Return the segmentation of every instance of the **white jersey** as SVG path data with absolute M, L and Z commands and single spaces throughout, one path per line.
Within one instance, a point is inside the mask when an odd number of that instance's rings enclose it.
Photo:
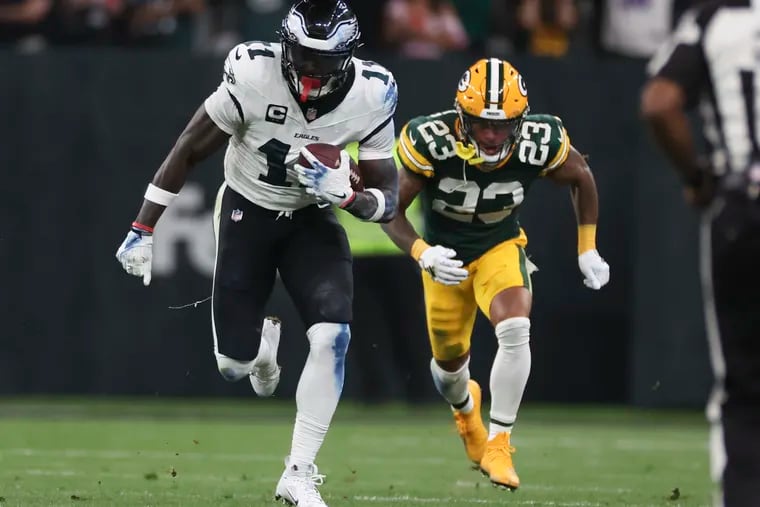
M 291 92 L 281 70 L 281 46 L 275 43 L 255 42 L 241 44 L 231 50 L 225 63 L 223 79 L 217 90 L 205 100 L 206 112 L 219 128 L 231 136 L 224 160 L 225 180 L 231 188 L 259 206 L 272 210 L 283 211 L 296 210 L 317 202 L 298 182 L 293 167 L 303 146 L 313 143 L 328 143 L 343 147 L 352 142 L 359 142 L 359 160 L 392 158 L 395 139 L 393 119 L 397 101 L 397 88 L 392 73 L 376 63 L 353 58 L 353 82 L 341 102 L 327 113 L 305 103 L 305 112 Z

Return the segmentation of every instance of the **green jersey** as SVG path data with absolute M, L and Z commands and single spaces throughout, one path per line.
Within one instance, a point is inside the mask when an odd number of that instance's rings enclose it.
M 570 141 L 560 119 L 550 115 L 528 115 L 523 123 L 519 139 L 510 157 L 504 165 L 489 172 L 484 172 L 457 156 L 455 135 L 458 116 L 454 110 L 413 118 L 402 130 L 398 147 L 398 155 L 405 169 L 429 179 L 421 194 L 425 225 L 424 240 L 431 245 L 439 244 L 454 249 L 459 259 L 468 264 L 496 245 L 520 235 L 519 207 L 524 200 L 532 183 L 550 171 L 560 167 L 566 160 L 570 150 Z

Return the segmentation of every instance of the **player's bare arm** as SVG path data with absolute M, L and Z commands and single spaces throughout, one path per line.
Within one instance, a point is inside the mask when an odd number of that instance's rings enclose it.
M 164 161 L 153 177 L 152 183 L 155 187 L 174 194 L 178 193 L 186 181 L 187 175 L 192 167 L 212 154 L 228 141 L 229 135 L 220 129 L 211 119 L 206 112 L 205 106 L 201 105 L 195 113 L 179 137 Z M 137 223 L 153 228 L 166 207 L 146 198 L 143 203 L 136 219 Z
M 174 146 L 154 176 L 145 193 L 143 204 L 129 232 L 117 251 L 116 257 L 128 273 L 142 278 L 145 286 L 149 285 L 151 280 L 153 230 L 164 210 L 176 196 L 184 184 L 189 170 L 200 161 L 206 158 L 224 144 L 230 136 L 220 129 L 207 114 L 205 106 L 201 104 L 179 137 Z
M 359 166 L 366 188 L 378 189 L 384 197 L 384 202 L 380 203 L 378 197 L 374 193 L 366 191 L 357 193 L 355 198 L 345 209 L 357 217 L 367 220 L 374 216 L 381 204 L 384 208 L 380 218 L 375 221 L 385 223 L 392 220 L 396 215 L 399 190 L 398 174 L 393 158 L 374 160 L 359 160 Z
M 571 189 L 571 195 L 577 219 L 579 225 L 596 225 L 598 220 L 598 195 L 594 177 L 585 159 L 575 148 L 571 147 L 567 160 L 557 169 L 547 174 L 547 178 L 561 185 L 569 185 Z
M 711 178 L 706 178 L 706 167 L 701 166 L 697 157 L 689 119 L 685 111 L 686 103 L 686 93 L 678 83 L 667 78 L 657 77 L 648 82 L 642 93 L 641 104 L 641 113 L 647 123 L 656 143 L 665 154 L 686 186 L 686 198 L 691 203 L 700 207 L 710 202 L 713 187 Z
M 382 225 L 383 230 L 400 249 L 411 255 L 412 251 L 412 246 L 416 240 L 421 238 L 407 217 L 406 211 L 415 198 L 424 187 L 425 183 L 425 179 L 403 168 L 398 173 L 398 212 L 394 219 Z
M 417 261 L 421 268 L 430 273 L 434 280 L 445 285 L 455 285 L 468 278 L 468 271 L 462 267 L 464 262 L 456 258 L 456 252 L 452 249 L 439 245 L 431 246 L 422 239 L 406 216 L 406 211 L 415 198 L 422 190 L 427 183 L 427 179 L 405 168 L 399 171 L 399 197 L 398 212 L 395 218 L 389 222 L 382 225 L 383 229 L 395 244 Z
M 557 169 L 547 174 L 547 178 L 561 185 L 569 185 L 571 189 L 571 195 L 578 224 L 578 262 L 580 270 L 584 276 L 584 284 L 591 289 L 598 290 L 609 282 L 609 266 L 599 254 L 596 248 L 596 233 L 598 218 L 598 196 L 594 178 L 585 158 L 571 145 L 567 160 Z

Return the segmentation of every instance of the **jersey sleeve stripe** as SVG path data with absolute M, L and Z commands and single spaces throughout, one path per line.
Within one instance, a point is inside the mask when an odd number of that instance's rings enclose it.
M 551 170 L 555 169 L 564 163 L 569 156 L 570 140 L 565 129 L 563 127 L 562 131 L 563 137 L 562 143 L 555 157 L 546 167 L 547 170 Z
M 425 156 L 422 155 L 415 147 L 408 134 L 408 126 L 405 126 L 402 130 L 400 137 L 399 144 L 402 148 L 404 154 L 422 170 L 433 170 L 432 165 Z
M 432 166 L 422 166 L 415 160 L 408 155 L 405 147 L 402 142 L 399 142 L 397 151 L 400 159 L 405 168 L 413 172 L 424 175 L 428 176 L 433 172 Z
M 243 110 L 241 104 L 237 98 L 233 95 L 231 91 L 227 90 L 227 91 L 235 106 L 240 117 L 242 123 L 245 123 L 245 120 Z
M 402 139 L 399 143 L 399 148 L 398 152 L 403 163 L 411 170 L 415 172 L 424 173 L 432 173 L 433 169 L 432 165 L 420 164 L 410 153 L 407 145 Z
M 384 128 L 393 118 L 393 114 L 387 118 L 367 135 L 362 139 L 359 142 L 360 145 L 365 143 Z

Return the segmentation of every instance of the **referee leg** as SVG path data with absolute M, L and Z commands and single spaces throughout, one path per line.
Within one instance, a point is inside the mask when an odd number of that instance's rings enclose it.
M 760 227 L 750 224 L 730 203 L 714 224 L 712 235 L 712 283 L 721 355 L 722 371 L 715 371 L 723 389 L 720 421 L 722 426 L 726 461 L 722 476 L 724 507 L 752 507 L 760 505 Z

